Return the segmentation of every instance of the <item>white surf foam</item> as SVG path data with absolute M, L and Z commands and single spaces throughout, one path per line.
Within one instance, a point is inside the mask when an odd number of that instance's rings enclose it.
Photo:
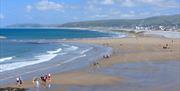
M 0 62 L 9 61 L 7 60 L 12 60 L 12 59 L 16 57 L 14 56 L 10 56 L 12 57 L 8 57 L 2 58 L 1 57 Z
M 60 48 L 54 51 L 47 51 L 47 53 L 51 54 L 55 54 L 60 52 L 62 49 L 63 48 Z
M 62 44 L 62 46 L 69 47 L 71 45 L 66 44 Z
M 80 52 L 80 54 L 83 54 L 93 49 L 93 47 L 86 49 Z
M 35 57 L 31 60 L 33 61 L 29 61 L 17 62 L 5 64 L 1 64 L 0 68 L 0 72 L 7 71 L 7 70 L 11 70 L 27 66 L 37 64 L 44 62 L 50 61 L 51 60 L 57 56 L 58 55 L 63 55 L 67 53 L 58 53 L 63 49 L 59 48 L 57 50 L 53 51 L 47 51 L 47 53 L 45 54 L 40 55 L 36 56 L 33 56 Z M 14 57 L 9 57 L 7 58 L 1 59 L 1 61 L 8 60 L 14 59 L 12 58 Z
M 64 63 L 68 63 L 73 61 L 79 58 L 87 56 L 86 55 L 85 53 L 84 55 L 76 56 L 70 59 L 63 62 Z
M 58 55 L 64 55 L 68 53 L 60 53 L 62 50 L 62 48 L 58 48 L 57 50 L 51 51 L 47 51 L 45 54 L 34 56 L 35 57 L 31 60 L 33 61 L 29 61 L 17 62 L 5 64 L 1 64 L 0 68 L 0 72 L 11 70 L 23 67 L 32 65 L 37 64 L 44 62 L 50 61 L 51 60 L 57 56 Z M 86 56 L 87 55 L 79 55 L 81 56 L 77 56 L 70 59 L 64 62 L 65 63 L 70 62 L 78 58 Z M 69 51 L 74 51 L 78 49 L 79 48 L 75 46 L 71 46 L 65 49 Z M 2 58 L 0 61 L 1 62 L 6 60 L 10 60 L 14 58 L 15 57 L 9 57 L 5 58 Z M 87 51 L 86 49 L 84 52 L 83 50 L 83 53 Z
M 56 54 L 45 54 L 43 55 L 35 56 L 35 60 L 33 61 L 19 62 L 10 63 L 6 64 L 1 64 L 0 68 L 0 72 L 7 71 L 7 70 L 11 70 L 23 67 L 36 64 L 48 61 L 52 59 L 56 56 L 58 55 Z
M 69 51 L 74 51 L 78 49 L 78 47 L 76 46 L 72 46 L 65 49 Z

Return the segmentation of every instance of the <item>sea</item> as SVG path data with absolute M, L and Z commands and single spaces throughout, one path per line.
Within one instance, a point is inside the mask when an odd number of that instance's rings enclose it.
M 115 37 L 124 36 L 123 34 L 119 34 L 103 32 L 94 31 L 79 29 L 43 29 L 39 28 L 35 29 L 25 28 L 3 28 L 1 29 L 0 30 L 0 36 L 7 37 L 4 39 L 0 39 L 0 72 L 3 72 L 12 70 L 40 63 L 45 62 L 52 60 L 57 56 L 62 56 L 62 57 L 71 55 L 70 58 L 75 58 L 84 56 L 86 55 L 82 55 L 83 53 L 88 51 L 92 49 L 89 47 L 80 47 L 80 46 L 69 43 L 62 42 L 60 43 L 56 42 L 56 40 L 76 39 L 81 38 L 100 38 Z

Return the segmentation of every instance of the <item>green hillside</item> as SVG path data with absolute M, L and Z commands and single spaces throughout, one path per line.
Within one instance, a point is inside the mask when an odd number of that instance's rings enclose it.
M 133 26 L 131 27 L 136 26 L 144 26 L 159 25 L 166 25 L 170 26 L 172 25 L 176 25 L 180 26 L 180 14 L 176 15 L 166 16 L 159 16 L 153 17 L 142 19 L 120 19 L 104 20 L 88 21 L 78 22 L 66 23 L 61 25 L 61 27 L 121 27 L 121 26 L 123 27 L 130 26 L 128 27 Z

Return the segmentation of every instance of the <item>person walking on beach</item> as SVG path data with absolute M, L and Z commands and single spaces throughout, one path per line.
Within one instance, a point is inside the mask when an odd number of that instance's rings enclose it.
M 47 76 L 47 79 L 50 83 L 51 81 L 51 76 L 50 72 Z
M 16 79 L 16 85 L 18 85 L 19 87 L 19 83 L 20 81 L 18 76 Z
M 45 87 L 47 87 L 46 83 L 47 79 L 47 78 L 46 74 L 45 76 L 41 76 L 40 78 L 41 80 L 41 84 Z
M 40 77 L 41 81 L 41 83 L 44 87 L 48 88 L 46 87 L 50 88 L 51 86 L 51 74 L 50 73 L 46 75 Z
M 52 87 L 51 86 L 51 75 L 50 72 L 47 76 L 48 84 L 48 88 Z
M 32 83 L 33 81 L 34 86 L 37 88 L 39 88 L 39 78 L 35 77 L 34 76 Z
M 23 82 L 21 77 L 17 77 L 16 79 L 16 83 L 19 87 L 20 86 L 24 83 Z

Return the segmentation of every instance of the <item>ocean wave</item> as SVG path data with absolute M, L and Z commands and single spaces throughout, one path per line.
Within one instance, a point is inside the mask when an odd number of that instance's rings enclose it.
M 86 49 L 80 52 L 80 54 L 83 54 L 93 49 L 93 47 Z
M 64 49 L 60 48 L 57 49 L 52 51 L 47 50 L 49 51 L 46 51 L 46 53 L 38 55 L 35 56 L 30 59 L 27 59 L 30 61 L 20 61 L 9 63 L 7 63 L 1 64 L 0 68 L 0 72 L 9 71 L 7 70 L 12 70 L 28 66 L 37 64 L 50 61 L 51 60 L 57 56 L 59 55 L 63 55 L 67 54 L 67 52 L 61 52 L 63 49 L 64 51 Z M 80 47 L 74 46 L 70 46 L 69 44 L 69 47 L 65 48 L 65 50 L 66 51 L 74 51 L 78 49 Z M 78 58 L 86 56 L 87 55 L 79 55 L 81 56 L 76 56 L 71 58 L 71 59 L 64 61 L 64 63 L 67 63 L 72 61 Z M 0 62 L 2 62 L 6 60 L 11 60 L 15 57 L 8 57 L 0 59 Z M 90 49 L 86 50 L 85 50 L 81 52 L 82 54 L 88 51 Z
M 34 61 L 29 61 L 17 62 L 5 64 L 1 64 L 0 68 L 0 72 L 7 71 L 7 70 L 11 70 L 23 67 L 36 64 L 48 61 L 52 59 L 58 55 L 56 54 L 43 54 L 45 55 L 41 55 L 35 56 L 35 57 Z
M 51 60 L 57 56 L 58 55 L 63 55 L 67 53 L 58 53 L 63 49 L 61 48 L 56 49 L 58 50 L 52 51 L 47 51 L 47 53 L 35 56 L 34 57 L 32 60 L 33 61 L 29 61 L 17 62 L 9 63 L 5 64 L 1 64 L 0 68 L 0 72 L 7 71 L 7 70 L 11 70 L 27 66 L 37 64 L 44 62 L 50 61 Z M 2 59 L 1 58 L 0 62 L 7 60 L 10 60 L 14 58 L 15 57 L 7 57 Z
M 4 36 L 0 36 L 0 39 L 6 39 L 8 37 Z
M 7 60 L 12 60 L 12 59 L 16 57 L 14 56 L 10 56 L 12 57 L 8 57 L 2 58 L 1 57 L 0 62 L 9 61 Z
M 128 36 L 127 34 L 122 34 L 124 35 L 119 35 L 116 37 L 114 38 L 124 38 Z
M 80 47 L 75 46 L 72 46 L 67 48 L 65 49 L 69 51 L 74 51 L 78 49 Z
M 62 46 L 69 47 L 71 45 L 66 44 L 62 44 Z
M 62 49 L 63 48 L 60 48 L 54 51 L 47 51 L 47 53 L 51 54 L 55 54 L 60 52 Z
M 68 63 L 74 61 L 74 60 L 79 58 L 87 56 L 86 55 L 85 53 L 84 55 L 76 56 L 70 59 L 63 62 L 64 63 Z

